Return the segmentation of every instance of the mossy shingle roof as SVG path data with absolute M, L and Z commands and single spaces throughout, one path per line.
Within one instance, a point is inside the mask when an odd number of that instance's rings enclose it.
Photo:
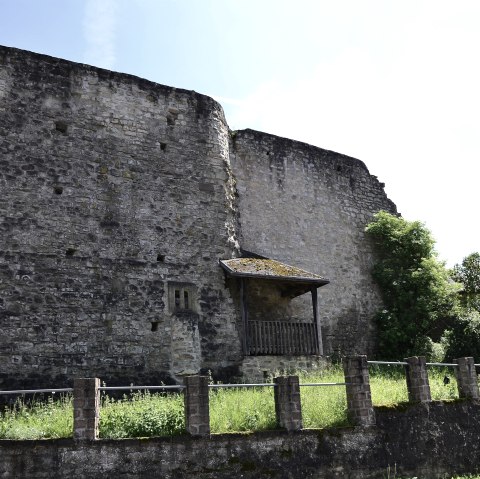
M 231 276 L 238 277 L 249 277 L 263 279 L 275 279 L 288 282 L 290 281 L 295 282 L 309 283 L 313 285 L 322 286 L 329 283 L 329 280 L 325 278 L 297 267 L 288 265 L 272 259 L 248 258 L 236 258 L 227 260 L 220 260 L 221 267 Z

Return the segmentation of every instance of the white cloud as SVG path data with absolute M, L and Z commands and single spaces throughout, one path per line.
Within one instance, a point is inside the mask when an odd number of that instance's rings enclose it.
M 84 53 L 84 61 L 89 64 L 109 69 L 113 69 L 115 62 L 115 42 L 116 10 L 117 6 L 115 0 L 87 0 L 85 8 L 83 26 L 86 43 L 86 49 Z
M 373 173 L 385 182 L 388 194 L 407 218 L 424 220 L 437 239 L 440 256 L 453 265 L 471 252 L 480 250 L 480 223 L 475 220 L 478 215 L 476 192 L 479 188 L 480 168 L 480 140 L 478 134 L 478 117 L 480 110 L 480 65 L 477 60 L 480 33 L 473 18 L 479 18 L 479 9 L 475 3 L 464 4 L 465 8 L 453 15 L 449 3 L 427 3 L 406 23 L 392 26 L 396 33 L 389 38 L 378 39 L 378 46 L 354 44 L 334 57 L 319 61 L 314 72 L 289 84 L 276 79 L 261 84 L 245 98 L 226 104 L 227 121 L 233 129 L 252 128 L 303 141 L 362 159 Z

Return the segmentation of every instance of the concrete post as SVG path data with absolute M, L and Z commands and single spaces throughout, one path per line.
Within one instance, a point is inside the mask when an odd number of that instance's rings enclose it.
M 346 386 L 348 416 L 351 422 L 357 426 L 374 426 L 376 423 L 375 413 L 372 403 L 367 360 L 367 356 L 356 356 L 354 357 L 344 357 L 343 363 Z
M 186 388 L 184 391 L 184 398 L 186 429 L 189 434 L 193 436 L 206 436 L 210 434 L 209 399 L 209 391 L 208 384 L 209 378 L 206 376 L 186 376 L 184 380 Z
M 100 379 L 96 378 L 80 378 L 74 380 L 73 403 L 74 401 L 74 439 L 79 441 L 88 440 L 94 440 L 98 439 L 100 400 L 99 388 L 100 386 Z
M 274 389 L 275 409 L 277 422 L 278 426 L 287 430 L 288 431 L 293 431 L 302 429 L 302 417 L 300 393 L 298 376 L 289 376 L 285 377 L 278 377 L 274 378 L 274 384 L 276 385 Z
M 457 381 L 459 396 L 461 398 L 467 398 L 478 399 L 480 395 L 474 363 L 474 357 L 464 357 L 453 360 L 459 365 L 455 369 L 455 373 Z
M 431 396 L 428 375 L 426 365 L 426 357 L 411 357 L 404 360 L 407 362 L 406 369 L 406 378 L 409 400 L 411 402 L 427 402 L 431 401 Z

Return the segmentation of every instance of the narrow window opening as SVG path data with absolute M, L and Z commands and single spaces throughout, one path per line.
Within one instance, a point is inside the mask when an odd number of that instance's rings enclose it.
M 67 248 L 66 252 L 65 253 L 66 256 L 69 257 L 73 256 L 75 254 L 76 250 L 75 248 Z
M 341 172 L 342 170 L 342 168 L 339 164 L 336 169 L 338 171 L 336 172 Z
M 151 331 L 154 332 L 158 331 L 158 324 L 160 324 L 156 321 L 152 321 L 151 324 Z
M 167 144 L 165 143 L 160 143 L 160 148 L 163 152 L 164 151 L 166 150 Z
M 68 127 L 67 123 L 63 122 L 64 121 L 60 121 L 55 123 L 55 127 L 56 131 L 58 131 L 63 134 L 67 134 Z
M 63 192 L 63 187 L 59 186 L 55 186 L 54 189 L 54 193 L 58 195 L 61 195 Z
M 161 254 L 157 254 L 157 262 L 164 262 L 165 260 L 165 255 Z
M 169 311 L 174 314 L 191 314 L 196 313 L 196 300 L 195 285 L 188 283 L 174 282 L 176 283 L 169 283 L 168 288 L 168 299 Z
M 175 289 L 174 294 L 175 308 L 180 308 L 180 290 Z

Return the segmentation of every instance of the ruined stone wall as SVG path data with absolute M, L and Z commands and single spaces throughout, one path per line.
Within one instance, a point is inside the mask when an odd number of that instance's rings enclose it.
M 410 406 L 401 411 L 390 408 L 376 408 L 377 426 L 366 428 L 341 428 L 326 430 L 305 430 L 293 433 L 282 431 L 268 431 L 260 433 L 215 435 L 199 439 L 185 437 L 146 439 L 103 440 L 81 443 L 70 440 L 14 441 L 0 440 L 0 477 L 33 479 L 108 478 L 112 477 L 180 479 L 184 478 L 219 479 L 241 478 L 246 479 L 376 479 L 390 477 L 437 479 L 479 472 L 480 443 L 478 439 L 480 427 L 480 407 L 477 401 L 463 401 L 454 403 L 434 403 Z
M 217 260 L 234 255 L 235 218 L 231 207 L 233 195 L 228 160 L 228 130 L 221 107 L 207 96 L 160 85 L 131 76 L 0 46 L 0 255 L 0 390 L 15 386 L 60 386 L 73 376 L 98 376 L 117 383 L 154 383 L 214 365 L 217 369 L 239 361 L 240 347 L 235 310 Z
M 246 130 L 233 133 L 231 145 L 231 161 L 237 184 L 241 230 L 241 245 L 243 249 L 297 266 L 330 279 L 331 283 L 319 289 L 319 307 L 323 330 L 323 340 L 326 354 L 341 353 L 367 353 L 371 351 L 374 334 L 371 318 L 380 305 L 379 294 L 371 278 L 373 259 L 372 245 L 364 233 L 365 227 L 374 213 L 382 209 L 395 213 L 395 206 L 386 196 L 382 186 L 361 161 L 302 143 L 251 130 Z M 303 306 L 298 309 L 307 319 L 312 317 L 310 295 L 304 295 Z
M 328 277 L 332 283 L 320 289 L 320 309 L 326 353 L 369 353 L 372 341 L 371 317 L 380 301 L 370 277 L 372 250 L 363 230 L 373 213 L 381 209 L 396 211 L 378 182 L 360 161 L 301 143 L 247 130 L 230 134 L 221 106 L 207 96 L 160 85 L 132 76 L 0 46 L 0 328 L 0 390 L 16 387 L 63 386 L 72 377 L 100 377 L 108 383 L 156 383 L 211 369 L 219 378 L 233 376 L 242 370 L 241 333 L 238 292 L 228 287 L 218 261 L 236 256 L 240 239 L 242 248 Z M 310 294 L 288 302 L 272 290 L 263 305 L 261 289 L 251 317 L 269 315 L 269 319 L 313 320 Z

